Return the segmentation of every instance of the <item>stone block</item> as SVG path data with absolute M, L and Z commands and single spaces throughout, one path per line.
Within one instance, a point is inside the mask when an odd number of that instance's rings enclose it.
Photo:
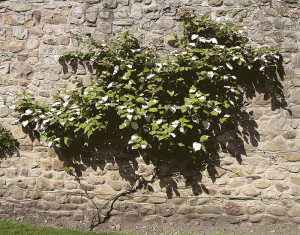
M 234 177 L 239 177 L 243 175 L 243 173 L 240 167 L 232 166 L 234 167 L 230 167 L 228 173 L 229 177 L 233 178 Z
M 245 212 L 244 208 L 239 204 L 234 202 L 228 201 L 230 202 L 226 202 L 223 207 L 226 213 L 226 214 L 230 215 L 237 216 L 245 214 Z
M 252 215 L 249 217 L 249 221 L 253 223 L 256 223 L 261 222 L 264 216 L 265 215 L 259 214 L 255 214 L 257 215 Z
M 5 212 L 14 212 L 14 205 L 9 203 L 1 203 L 0 205 L 1 207 L 0 208 Z
M 102 186 L 101 186 L 97 189 L 96 193 L 97 195 L 95 196 L 101 199 L 110 199 L 115 196 L 115 192 L 111 187 L 104 185 Z
M 278 153 L 276 156 L 276 161 L 285 162 L 295 162 L 300 161 L 300 153 L 296 152 L 281 152 L 283 153 Z
M 108 183 L 114 190 L 119 191 L 122 189 L 122 182 L 110 181 Z
M 54 190 L 54 188 L 49 180 L 48 180 L 44 178 L 38 178 L 36 182 L 36 186 L 38 190 L 39 189 L 50 191 Z
M 21 51 L 25 48 L 24 44 L 25 46 L 24 42 L 10 42 L 8 46 L 9 51 L 13 53 L 16 53 Z
M 266 212 L 272 215 L 279 216 L 285 216 L 287 213 L 287 208 L 280 206 L 276 205 L 273 205 L 266 207 Z
M 258 189 L 263 189 L 267 188 L 271 186 L 271 184 L 265 181 L 259 181 L 254 183 L 255 187 L 260 188 Z
M 72 182 L 66 182 L 65 184 L 65 188 L 70 189 L 77 189 L 78 187 L 78 183 Z
M 288 190 L 290 187 L 287 183 L 276 183 L 275 186 L 276 189 L 281 192 Z
M 6 171 L 6 177 L 9 178 L 13 178 L 17 176 L 18 174 L 18 173 L 17 169 L 12 168 L 8 168 Z
M 19 40 L 22 40 L 27 39 L 29 34 L 28 29 L 21 27 L 15 27 L 14 30 L 13 36 Z
M 82 204 L 87 202 L 88 200 L 89 199 L 84 196 L 72 196 L 71 198 L 71 202 L 75 204 Z
M 272 180 L 282 180 L 287 179 L 285 178 L 289 175 L 288 174 L 287 172 L 269 171 L 264 173 L 266 174 L 265 175 L 267 179 Z
M 52 180 L 51 182 L 54 188 L 57 189 L 64 189 L 64 182 L 62 181 L 56 180 Z
M 265 208 L 265 207 L 261 202 L 255 201 L 248 201 L 245 206 L 246 210 L 247 213 L 250 214 L 256 214 L 264 212 Z
M 124 214 L 124 222 L 127 223 L 125 222 L 133 223 L 138 222 L 140 220 L 139 215 L 139 213 L 135 212 L 128 212 Z
M 250 184 L 247 185 L 243 186 L 242 188 L 242 192 L 244 195 L 254 197 L 259 195 L 260 193 L 260 191 L 255 188 L 256 187 Z
M 53 170 L 58 171 L 63 171 L 64 169 L 64 162 L 58 159 L 53 159 L 52 166 Z
M 46 211 L 46 210 L 50 209 L 49 208 L 48 204 L 43 202 L 39 202 L 36 207 L 37 209 Z
M 84 220 L 84 214 L 82 213 L 76 212 L 75 214 L 74 212 L 73 219 L 73 220 L 77 221 L 81 221 Z
M 161 204 L 166 202 L 167 200 L 167 198 L 165 197 L 159 197 L 153 196 L 155 197 L 150 197 L 148 202 L 151 204 Z

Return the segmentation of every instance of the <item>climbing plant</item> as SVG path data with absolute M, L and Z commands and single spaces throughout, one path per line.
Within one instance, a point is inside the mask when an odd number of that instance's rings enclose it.
M 247 44 L 248 40 L 242 33 L 242 29 L 231 24 L 223 24 L 212 21 L 207 17 L 199 17 L 190 12 L 186 11 L 180 15 L 185 29 L 184 35 L 180 37 L 173 31 L 174 37 L 169 41 L 176 48 L 166 60 L 161 60 L 148 47 L 140 47 L 138 40 L 127 31 L 106 44 L 91 39 L 86 42 L 89 48 L 88 52 L 80 52 L 74 53 L 64 52 L 60 59 L 62 63 L 70 64 L 83 63 L 90 66 L 95 70 L 98 77 L 91 86 L 84 87 L 79 79 L 74 80 L 75 89 L 65 90 L 63 96 L 57 94 L 54 98 L 54 103 L 50 105 L 45 104 L 37 105 L 34 101 L 34 97 L 28 93 L 21 94 L 19 99 L 11 108 L 21 114 L 18 120 L 19 124 L 40 134 L 41 141 L 47 143 L 49 147 L 59 148 L 63 146 L 71 147 L 79 134 L 86 134 L 86 143 L 93 134 L 111 125 L 120 129 L 127 130 L 131 137 L 127 145 L 132 149 L 142 149 L 155 148 L 167 150 L 171 152 L 182 151 L 197 156 L 201 161 L 201 156 L 207 153 L 209 145 L 209 140 L 214 134 L 214 126 L 223 125 L 236 122 L 230 110 L 238 104 L 238 97 L 245 95 L 246 84 L 254 83 L 258 77 L 262 76 L 273 79 L 279 67 L 281 57 L 278 49 L 265 47 L 255 48 Z M 258 76 L 246 76 L 251 73 Z
M 9 153 L 13 153 L 19 146 L 19 144 L 17 140 L 15 139 L 10 131 L 6 130 L 0 124 L 0 156 L 2 157 Z

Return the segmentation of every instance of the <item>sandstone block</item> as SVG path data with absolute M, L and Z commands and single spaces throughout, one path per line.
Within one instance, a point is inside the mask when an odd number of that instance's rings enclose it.
M 276 223 L 276 222 L 278 218 L 279 217 L 276 217 L 268 215 L 264 215 L 263 221 L 261 223 L 266 225 L 270 225 Z
M 71 198 L 71 202 L 75 204 L 82 204 L 87 202 L 88 200 L 89 199 L 84 196 L 72 196 Z
M 41 192 L 37 191 L 32 191 L 31 194 L 31 198 L 34 200 L 41 199 L 42 197 L 42 196 Z
M 226 202 L 223 207 L 224 207 L 226 214 L 230 215 L 237 216 L 245 214 L 245 211 L 243 207 L 239 204 L 229 201 L 230 202 Z
M 14 190 L 13 193 L 13 197 L 18 200 L 23 200 L 24 198 L 24 191 L 22 190 Z
M 287 174 L 289 173 L 285 172 L 269 171 L 265 173 L 267 179 L 272 180 L 283 180 L 289 175 Z
M 260 202 L 254 201 L 248 201 L 246 204 L 246 209 L 247 213 L 252 214 L 256 214 L 261 213 L 265 210 L 265 206 Z
M 38 178 L 36 184 L 37 189 L 41 189 L 50 191 L 54 190 L 54 188 L 50 182 L 49 180 L 42 178 Z
M 44 170 L 48 171 L 51 170 L 52 166 L 52 159 L 51 158 L 49 159 L 42 159 L 41 162 L 41 166 Z
M 257 223 L 261 221 L 262 221 L 262 220 L 264 216 L 265 215 L 258 214 L 256 215 L 252 215 L 249 217 L 249 221 L 253 223 Z
M 300 185 L 300 177 L 292 176 L 291 177 L 291 181 L 295 184 Z
M 113 181 L 109 181 L 108 183 L 114 190 L 119 191 L 122 189 L 122 183 L 120 182 Z
M 63 189 L 64 187 L 64 182 L 62 181 L 56 180 L 54 180 L 51 182 L 54 188 L 57 189 Z
M 181 206 L 178 210 L 178 213 L 183 214 L 189 214 L 193 212 L 193 207 L 189 206 L 183 206 L 185 205 Z
M 228 173 L 229 177 L 233 178 L 234 177 L 239 177 L 243 175 L 243 173 L 240 167 L 235 167 L 236 166 L 229 168 L 229 169 Z
M 18 174 L 18 173 L 17 169 L 11 168 L 10 168 L 6 170 L 6 177 L 9 178 L 13 178 L 17 176 Z
M 260 182 L 256 182 L 254 183 L 255 187 L 260 188 L 258 189 L 263 189 L 267 188 L 271 186 L 271 184 L 265 181 L 258 181 Z
M 56 198 L 57 203 L 63 204 L 68 203 L 68 196 L 64 194 L 60 194 L 62 195 L 57 195 Z
M 266 207 L 266 212 L 272 215 L 279 216 L 283 216 L 287 214 L 287 208 L 281 206 L 275 205 L 270 206 Z
M 288 216 L 293 217 L 299 217 L 300 213 L 300 206 L 298 205 L 293 206 L 291 209 L 288 210 Z
M 134 223 L 139 221 L 139 214 L 136 212 L 129 212 L 124 214 L 124 219 L 126 222 L 130 222 Z
M 287 152 L 285 153 L 278 153 L 276 156 L 276 160 L 282 162 L 295 162 L 300 161 L 300 153 L 294 152 Z
M 48 213 L 47 211 L 47 215 L 56 219 L 58 219 L 60 216 L 61 215 L 57 212 L 53 211 L 49 211 Z
M 9 203 L 1 203 L 0 205 L 2 210 L 6 212 L 13 212 L 14 210 L 14 205 Z
M 286 183 L 277 183 L 276 182 L 275 187 L 278 191 L 282 192 L 289 189 L 291 187 Z
M 10 52 L 16 53 L 22 51 L 24 48 L 24 42 L 10 42 L 8 47 Z
M 52 164 L 53 170 L 57 171 L 61 171 L 64 170 L 64 162 L 58 159 L 53 159 L 53 163 Z
M 73 219 L 73 220 L 77 221 L 81 221 L 84 220 L 84 214 L 82 213 L 76 212 L 75 214 L 74 212 Z
M 161 204 L 166 202 L 168 200 L 164 197 L 153 197 L 149 198 L 149 203 L 154 204 Z
M 39 202 L 36 207 L 37 209 L 46 211 L 47 209 L 48 211 L 49 207 L 47 203 L 45 203 Z
M 67 36 L 63 36 L 62 38 L 61 36 L 60 43 L 62 45 L 69 45 L 70 41 L 70 38 Z
M 143 215 L 150 215 L 155 214 L 156 210 L 155 209 L 155 205 L 143 204 L 138 207 L 138 212 Z
M 66 182 L 65 184 L 65 188 L 70 189 L 77 189 L 78 185 L 78 183 L 72 182 Z
M 101 199 L 111 199 L 113 196 L 114 198 L 115 192 L 111 187 L 104 185 L 102 186 L 100 186 L 96 192 L 98 194 L 95 196 Z

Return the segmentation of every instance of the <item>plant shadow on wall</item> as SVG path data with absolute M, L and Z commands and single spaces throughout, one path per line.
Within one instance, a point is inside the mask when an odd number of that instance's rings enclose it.
M 228 152 L 241 163 L 241 155 L 246 155 L 244 143 L 258 146 L 259 134 L 256 130 L 257 124 L 243 108 L 246 100 L 254 98 L 257 93 L 263 94 L 265 99 L 271 99 L 272 109 L 287 108 L 280 81 L 283 77 L 282 58 L 278 50 L 271 48 L 256 48 L 246 45 L 248 41 L 239 28 L 231 24 L 222 24 L 211 21 L 207 18 L 200 18 L 187 11 L 180 14 L 185 30 L 184 35 L 179 39 L 174 31 L 174 37 L 169 42 L 178 50 L 173 52 L 172 58 L 162 61 L 148 48 L 141 48 L 136 38 L 127 32 L 114 39 L 108 45 L 89 39 L 89 52 L 64 53 L 60 60 L 66 74 L 70 68 L 76 72 L 79 63 L 98 75 L 92 86 L 84 87 L 79 79 L 73 81 L 77 88 L 64 91 L 64 97 L 55 96 L 53 105 L 35 105 L 33 97 L 24 96 L 16 103 L 15 110 L 22 114 L 18 122 L 32 132 L 32 136 L 48 143 L 48 147 L 53 147 L 68 167 L 73 167 L 79 177 L 87 167 L 104 169 L 107 163 L 112 163 L 111 168 L 119 171 L 121 177 L 129 182 L 127 187 L 131 187 L 139 181 L 138 187 L 154 191 L 153 183 L 159 180 L 160 188 L 165 188 L 168 197 L 181 196 L 178 189 L 178 181 L 184 181 L 186 186 L 191 186 L 194 195 L 205 193 L 213 193 L 202 182 L 202 172 L 206 169 L 213 182 L 219 176 L 217 170 L 220 165 L 219 152 Z M 146 165 L 154 164 L 153 171 L 139 164 L 136 159 L 141 156 Z M 78 40 L 82 40 L 78 35 L 74 35 Z

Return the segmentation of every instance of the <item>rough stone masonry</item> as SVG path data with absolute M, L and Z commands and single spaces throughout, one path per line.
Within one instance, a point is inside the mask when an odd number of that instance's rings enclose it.
M 64 171 L 64 161 L 52 150 L 36 141 L 32 141 L 15 123 L 15 114 L 3 104 L 11 104 L 24 89 L 34 94 L 38 102 L 51 103 L 53 95 L 63 87 L 72 88 L 71 80 L 75 77 L 81 77 L 84 85 L 90 85 L 94 75 L 89 73 L 84 66 L 79 66 L 76 74 L 65 73 L 56 58 L 64 51 L 77 51 L 81 45 L 71 38 L 69 32 L 92 35 L 95 39 L 106 41 L 115 33 L 119 33 L 127 29 L 132 30 L 143 44 L 153 47 L 159 55 L 164 56 L 174 49 L 168 43 L 172 35 L 171 30 L 181 32 L 181 23 L 177 21 L 177 13 L 183 9 L 193 9 L 198 14 L 210 14 L 212 19 L 221 22 L 233 22 L 244 26 L 244 32 L 250 39 L 250 43 L 255 46 L 275 46 L 281 49 L 284 60 L 285 77 L 282 82 L 286 101 L 291 112 L 281 109 L 272 110 L 270 99 L 262 94 L 257 94 L 245 107 L 250 116 L 250 120 L 254 120 L 259 138 L 255 146 L 249 141 L 244 143 L 246 154 L 242 156 L 242 164 L 228 154 L 220 153 L 220 167 L 216 168 L 215 181 L 207 171 L 201 172 L 202 178 L 201 183 L 208 190 L 199 194 L 183 181 L 177 181 L 176 186 L 178 195 L 167 196 L 167 191 L 160 178 L 151 183 L 152 191 L 142 189 L 129 196 L 123 196 L 116 201 L 111 212 L 112 220 L 143 221 L 179 220 L 183 221 L 224 221 L 230 223 L 256 223 L 271 224 L 277 222 L 300 223 L 300 126 L 300 55 L 299 51 L 300 33 L 300 1 L 296 0 L 150 0 L 79 0 L 69 1 L 47 0 L 9 0 L 0 2 L 0 122 L 5 128 L 10 130 L 20 143 L 19 155 L 0 160 L 0 212 L 13 215 L 41 214 L 56 218 L 68 218 L 76 221 L 89 220 L 95 211 L 94 204 L 84 196 L 84 186 L 99 208 L 112 197 L 130 187 L 125 175 L 130 169 L 140 174 L 150 175 L 155 168 L 138 156 L 132 161 L 121 164 L 106 159 L 125 155 L 119 147 L 112 148 L 108 142 L 104 143 L 98 157 L 98 166 L 94 167 L 83 162 L 86 166 L 82 174 L 81 185 L 71 176 Z

